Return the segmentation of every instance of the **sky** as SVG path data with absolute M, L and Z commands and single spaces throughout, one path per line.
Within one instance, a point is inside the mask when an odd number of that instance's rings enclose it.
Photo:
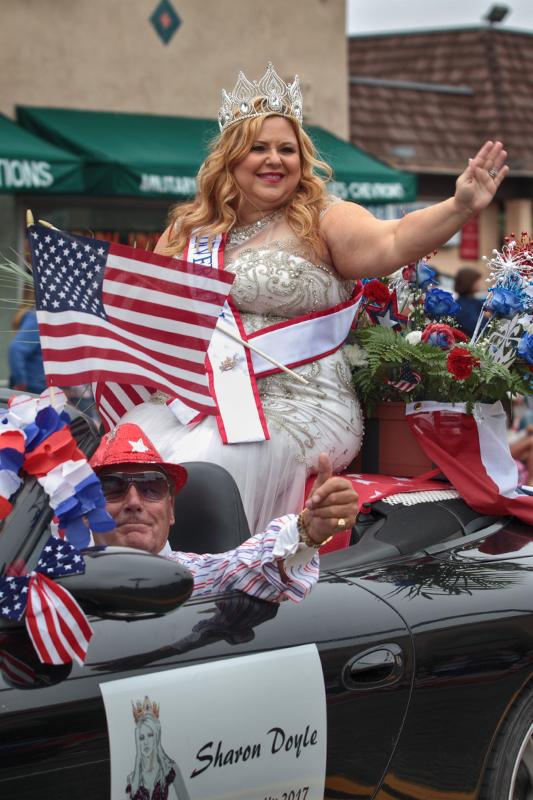
M 533 0 L 453 0 L 373 0 L 347 0 L 347 30 L 349 34 L 362 34 L 393 31 L 405 31 L 418 29 L 445 28 L 486 24 L 483 18 L 492 5 L 506 5 L 510 10 L 505 19 L 499 26 L 503 28 L 533 32 Z

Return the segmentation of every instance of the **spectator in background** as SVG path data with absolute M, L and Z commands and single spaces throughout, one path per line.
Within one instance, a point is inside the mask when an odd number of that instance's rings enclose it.
M 470 267 L 463 267 L 456 273 L 454 287 L 457 297 L 457 301 L 460 306 L 460 310 L 456 315 L 456 319 L 459 326 L 464 333 L 470 337 L 474 332 L 486 295 L 483 276 L 477 269 Z
M 12 320 L 12 325 L 15 335 L 9 345 L 8 350 L 9 368 L 10 372 L 9 387 L 15 390 L 39 394 L 46 389 L 46 383 L 41 350 L 36 311 L 34 307 L 21 306 L 15 314 Z M 70 403 L 89 416 L 99 425 L 100 421 L 95 409 L 95 404 L 90 385 L 63 387 Z
M 26 308 L 21 307 L 15 315 L 12 324 L 16 332 L 8 347 L 8 357 L 10 374 L 9 383 L 10 388 L 40 394 L 46 387 L 45 377 L 38 328 L 36 311 L 34 307 Z
M 517 432 L 510 432 L 509 435 L 511 453 L 517 465 L 519 472 L 519 483 L 523 485 L 533 485 L 533 426 L 531 423 L 527 428 Z

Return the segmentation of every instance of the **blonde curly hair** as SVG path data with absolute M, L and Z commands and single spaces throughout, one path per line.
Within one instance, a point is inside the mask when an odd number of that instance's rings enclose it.
M 200 169 L 197 178 L 197 193 L 194 200 L 174 206 L 169 212 L 169 239 L 165 252 L 169 255 L 181 255 L 192 233 L 213 237 L 218 234 L 228 232 L 236 223 L 240 204 L 243 198 L 233 174 L 234 167 L 246 157 L 258 135 L 264 120 L 267 116 L 280 116 L 275 113 L 259 117 L 244 119 L 223 132 L 212 143 L 210 152 Z M 316 150 L 310 138 L 296 120 L 284 116 L 293 127 L 299 145 L 301 168 L 301 176 L 299 184 L 285 209 L 287 223 L 297 237 L 306 241 L 313 251 L 319 250 L 322 241 L 318 231 L 320 213 L 329 200 L 325 183 L 333 177 L 331 167 L 317 158 Z

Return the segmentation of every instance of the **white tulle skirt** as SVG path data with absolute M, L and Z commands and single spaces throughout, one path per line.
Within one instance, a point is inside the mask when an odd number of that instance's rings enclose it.
M 309 381 L 309 386 L 303 386 L 287 375 L 277 375 L 258 380 L 258 386 L 271 438 L 263 443 L 222 444 L 215 417 L 208 417 L 191 429 L 181 425 L 164 402 L 151 401 L 138 406 L 126 414 L 122 421 L 138 424 L 156 447 L 164 460 L 172 462 L 207 461 L 221 465 L 230 472 L 238 485 L 252 534 L 263 530 L 272 519 L 280 515 L 302 510 L 306 477 L 316 471 L 319 454 L 326 451 L 331 457 L 334 469 L 339 472 L 350 463 L 360 448 L 363 432 L 362 416 L 358 402 L 350 383 L 349 370 L 340 352 L 298 369 Z

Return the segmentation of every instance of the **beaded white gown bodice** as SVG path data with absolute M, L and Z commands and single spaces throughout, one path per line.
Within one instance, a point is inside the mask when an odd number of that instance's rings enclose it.
M 230 294 L 239 310 L 246 333 L 308 313 L 327 309 L 348 299 L 352 294 L 354 283 L 343 279 L 329 266 L 312 257 L 303 244 L 296 239 L 284 221 L 275 219 L 269 226 L 244 242 L 232 243 L 231 236 L 226 249 L 226 269 L 237 275 Z M 269 427 L 278 428 L 293 440 L 296 460 L 306 464 L 309 471 L 316 463 L 317 447 L 330 453 L 336 469 L 343 469 L 355 455 L 351 443 L 362 435 L 361 413 L 350 379 L 350 368 L 340 350 L 327 357 L 296 369 L 309 381 L 309 386 L 303 386 L 289 375 L 281 373 L 258 380 L 258 388 Z

